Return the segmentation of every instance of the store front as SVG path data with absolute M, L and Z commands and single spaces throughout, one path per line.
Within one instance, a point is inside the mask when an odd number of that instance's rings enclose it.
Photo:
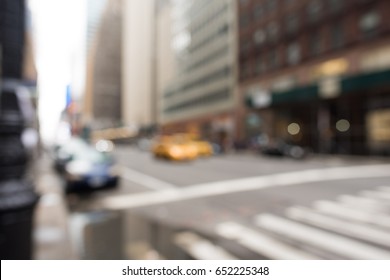
M 271 125 L 262 126 L 262 132 L 275 139 L 279 139 L 309 148 L 314 152 L 344 154 L 390 154 L 390 78 L 390 70 L 386 70 L 318 82 L 314 84 L 301 87 L 296 87 L 287 91 L 275 93 L 270 92 L 271 100 L 268 107 L 256 108 L 253 98 L 247 98 L 246 102 L 251 113 L 256 112 L 260 118 L 267 112 L 272 111 Z

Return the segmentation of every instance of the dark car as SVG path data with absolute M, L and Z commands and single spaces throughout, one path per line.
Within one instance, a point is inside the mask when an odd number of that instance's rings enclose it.
M 119 179 L 119 169 L 114 160 L 109 154 L 100 152 L 90 145 L 81 139 L 77 138 L 73 138 L 69 141 L 56 149 L 55 162 L 55 167 L 62 173 L 65 180 L 65 190 L 67 193 L 87 190 L 95 190 L 107 187 L 113 187 L 117 186 Z
M 262 154 L 274 156 L 279 156 L 288 157 L 296 159 L 302 159 L 306 157 L 308 153 L 307 149 L 304 148 L 298 145 L 287 143 L 286 141 L 280 140 L 276 140 L 278 141 L 269 141 L 264 143 L 260 146 L 260 150 Z

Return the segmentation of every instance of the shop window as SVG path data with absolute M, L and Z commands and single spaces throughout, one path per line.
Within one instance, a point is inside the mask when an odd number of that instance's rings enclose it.
M 359 26 L 363 36 L 366 38 L 370 38 L 374 36 L 377 32 L 379 28 L 381 20 L 380 14 L 376 11 L 369 11 L 361 16 L 359 23 Z
M 293 65 L 298 64 L 301 58 L 301 54 L 300 45 L 296 42 L 289 44 L 287 48 L 287 62 L 289 65 Z

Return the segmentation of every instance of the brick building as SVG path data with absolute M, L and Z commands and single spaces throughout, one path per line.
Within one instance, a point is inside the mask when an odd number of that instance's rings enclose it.
M 282 139 L 312 148 L 316 152 L 329 152 L 355 154 L 378 153 L 390 153 L 390 1 L 385 0 L 238 0 L 238 17 L 239 29 L 238 36 L 239 88 L 241 100 L 237 134 L 237 139 L 248 139 L 264 133 L 272 139 Z

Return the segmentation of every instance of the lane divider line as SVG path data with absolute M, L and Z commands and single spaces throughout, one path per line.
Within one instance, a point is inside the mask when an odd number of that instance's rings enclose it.
M 177 188 L 178 187 L 168 183 L 151 176 L 145 174 L 129 168 L 122 166 L 121 167 L 121 177 L 126 180 L 133 182 L 150 189 L 158 191 Z
M 355 179 L 385 177 L 389 177 L 390 164 L 383 164 L 379 165 L 373 165 L 331 168 L 325 169 L 317 169 L 276 174 L 240 179 L 202 184 L 179 188 L 173 187 L 169 184 L 165 185 L 161 185 L 161 181 L 154 178 L 159 184 L 159 191 L 125 195 L 117 195 L 104 198 L 98 202 L 98 206 L 108 209 L 115 210 L 126 209 L 153 205 L 165 203 L 214 196 L 243 192 L 252 191 L 268 188 L 298 184 L 321 182 L 336 180 Z

